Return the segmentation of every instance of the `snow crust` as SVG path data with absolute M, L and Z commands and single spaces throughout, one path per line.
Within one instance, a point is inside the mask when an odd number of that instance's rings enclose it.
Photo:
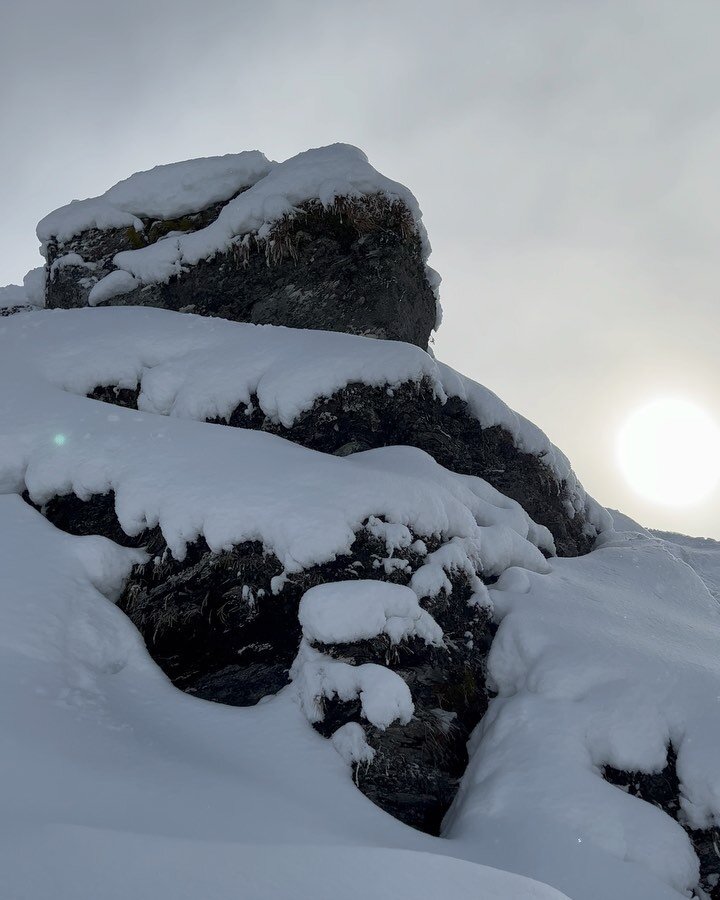
M 582 511 L 597 531 L 610 527 L 611 517 L 581 488 L 566 458 L 541 431 L 513 412 L 489 390 L 463 377 L 416 347 L 398 342 L 376 340 L 345 334 L 244 324 L 157 309 L 117 308 L 48 311 L 26 324 L 14 317 L 6 323 L 0 341 L 26 348 L 43 377 L 66 390 L 84 394 L 101 384 L 141 389 L 139 405 L 144 412 L 201 420 L 214 418 L 227 419 L 238 404 L 249 404 L 255 398 L 266 415 L 288 427 L 319 398 L 326 397 L 354 382 L 393 388 L 405 382 L 429 381 L 441 402 L 451 395 L 465 398 L 481 426 L 503 425 L 522 451 L 539 455 L 558 480 L 566 482 L 574 510 Z M 547 530 L 531 524 L 520 506 L 486 485 L 486 495 L 492 506 L 506 508 L 506 524 L 539 546 L 551 550 L 552 544 Z
M 190 213 L 200 211 L 217 202 L 227 200 L 243 188 L 250 186 L 262 178 L 276 165 L 258 151 L 247 151 L 242 153 L 196 159 L 157 166 L 147 171 L 136 173 L 113 186 L 101 196 L 84 200 L 76 200 L 50 213 L 40 221 L 37 227 L 37 237 L 43 243 L 53 240 L 63 243 L 86 230 L 131 227 L 141 232 L 144 228 L 141 218 L 174 219 Z
M 368 802 L 353 785 L 345 763 L 329 743 L 309 729 L 289 690 L 254 708 L 238 709 L 198 700 L 176 690 L 151 661 L 131 623 L 109 602 L 137 551 L 122 550 L 101 538 L 75 538 L 59 532 L 17 496 L 0 496 L 0 720 L 4 723 L 0 745 L 0 865 L 3 897 L 33 900 L 237 900 L 276 900 L 283 897 L 311 897 L 321 900 L 411 897 L 426 900 L 448 895 L 459 900 L 523 900 L 564 900 L 560 892 L 523 878 L 448 856 L 446 843 L 403 826 Z M 347 731 L 335 745 L 359 747 Z
M 416 593 L 410 588 L 393 583 L 369 580 L 357 580 L 318 585 L 305 593 L 299 606 L 299 619 L 305 638 L 312 643 L 339 643 L 360 641 L 386 634 L 394 645 L 416 636 L 429 644 L 442 645 L 443 632 L 432 616 L 420 607 Z
M 577 900 L 623 897 L 678 898 L 697 881 L 697 861 L 683 828 L 660 810 L 603 781 L 599 768 L 606 764 L 625 770 L 655 772 L 665 767 L 667 745 L 677 750 L 683 815 L 692 827 L 701 828 L 720 820 L 720 657 L 720 606 L 698 574 L 684 562 L 676 544 L 641 534 L 634 530 L 604 535 L 601 547 L 583 558 L 551 560 L 552 574 L 541 576 L 511 567 L 490 592 L 500 626 L 489 656 L 489 674 L 499 694 L 472 739 L 472 759 L 455 805 L 447 819 L 447 836 L 468 846 L 501 848 L 499 853 L 475 855 L 536 878 L 548 880 Z M 720 575 L 720 544 L 706 551 L 705 567 Z M 641 872 L 651 872 L 658 882 L 652 894 Z

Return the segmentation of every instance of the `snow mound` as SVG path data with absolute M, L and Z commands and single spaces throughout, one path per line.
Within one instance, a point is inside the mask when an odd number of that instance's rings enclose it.
M 630 771 L 659 772 L 664 768 L 669 744 L 676 750 L 682 812 L 691 828 L 703 828 L 720 819 L 720 657 L 720 608 L 701 578 L 677 554 L 676 545 L 633 532 L 605 535 L 600 548 L 583 558 L 551 560 L 552 573 L 542 576 L 515 569 L 505 572 L 490 592 L 500 626 L 489 656 L 489 674 L 499 694 L 473 738 L 473 756 L 459 795 L 447 819 L 447 837 L 478 847 L 500 840 L 503 849 L 493 862 L 540 879 L 546 878 L 577 900 L 611 897 L 671 897 L 692 887 L 697 882 L 697 860 L 684 830 L 664 812 L 603 780 L 599 771 L 603 764 Z M 656 894 L 636 886 L 641 868 L 658 878 Z M 715 550 L 715 572 L 720 571 L 720 554 Z M 516 833 L 517 822 L 523 822 L 521 838 Z
M 443 633 L 433 617 L 419 606 L 417 594 L 411 589 L 398 584 L 369 580 L 326 583 L 312 588 L 304 594 L 299 607 L 299 619 L 305 637 L 309 642 L 330 644 L 360 641 L 386 634 L 394 645 L 415 636 L 429 644 L 442 645 Z
M 40 221 L 37 227 L 37 237 L 43 244 L 52 240 L 62 243 L 91 228 L 104 229 L 131 227 L 141 232 L 145 227 L 140 217 L 171 219 L 202 210 L 215 203 L 229 199 L 242 189 L 254 184 L 270 172 L 275 164 L 258 151 L 248 151 L 242 153 L 190 160 L 157 166 L 147 171 L 137 173 L 113 186 L 101 196 L 84 200 L 76 200 L 50 213 Z

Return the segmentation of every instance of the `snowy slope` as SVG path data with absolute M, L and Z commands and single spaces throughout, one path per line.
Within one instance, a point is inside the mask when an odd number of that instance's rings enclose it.
M 551 560 L 551 573 L 540 577 L 514 568 L 506 571 L 490 594 L 501 625 L 490 654 L 490 674 L 500 694 L 474 736 L 474 755 L 454 808 L 447 817 L 448 837 L 459 842 L 469 855 L 553 883 L 577 900 L 676 897 L 697 882 L 697 861 L 684 830 L 660 809 L 626 794 L 602 779 L 599 768 L 607 763 L 622 770 L 659 771 L 665 767 L 668 743 L 677 751 L 682 810 L 692 828 L 703 828 L 720 818 L 720 655 L 720 606 L 698 574 L 684 562 L 675 545 L 634 531 L 602 536 L 599 548 L 585 558 Z M 713 562 L 707 570 L 720 573 L 720 545 L 715 545 Z M 649 872 L 662 881 L 650 889 Z

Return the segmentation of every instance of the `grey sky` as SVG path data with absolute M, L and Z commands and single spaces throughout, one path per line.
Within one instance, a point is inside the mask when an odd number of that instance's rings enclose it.
M 720 537 L 720 494 L 693 510 L 667 510 L 642 502 L 623 484 L 613 452 L 618 427 L 633 408 L 662 394 L 680 394 L 700 404 L 720 421 L 718 263 L 720 188 L 716 162 L 720 137 L 719 5 L 711 1 L 512 0 L 464 2 L 244 2 L 240 0 L 25 3 L 5 2 L 0 25 L 0 122 L 0 201 L 5 225 L 0 250 L 0 284 L 18 280 L 38 262 L 33 226 L 43 214 L 75 197 L 93 196 L 132 172 L 161 162 L 256 148 L 279 160 L 308 147 L 342 140 L 362 146 L 377 169 L 409 185 L 421 202 L 434 250 L 431 262 L 442 273 L 445 320 L 435 344 L 438 356 L 490 387 L 539 425 L 566 451 L 587 488 L 606 504 L 619 507 L 647 524 Z

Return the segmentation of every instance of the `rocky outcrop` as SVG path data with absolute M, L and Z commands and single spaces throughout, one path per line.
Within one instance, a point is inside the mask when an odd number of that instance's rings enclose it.
M 435 276 L 425 265 L 429 249 L 414 198 L 407 190 L 378 174 L 356 148 L 339 145 L 303 154 L 271 170 L 270 174 L 224 201 L 172 218 L 149 217 L 138 210 L 143 198 L 135 198 L 131 225 L 107 227 L 109 223 L 128 219 L 128 202 L 120 210 L 98 197 L 86 217 L 89 227 L 68 226 L 62 209 L 51 215 L 39 231 L 47 264 L 46 306 L 56 308 L 109 304 L 144 305 L 224 317 L 237 321 L 344 332 L 410 342 L 425 349 L 438 319 Z M 188 236 L 198 238 L 192 252 L 181 245 Z M 67 208 L 74 223 L 84 222 L 72 204 Z M 147 180 L 153 174 L 139 173 Z
M 466 507 L 471 531 L 445 533 L 434 518 L 424 533 L 407 518 L 390 521 L 378 509 L 364 510 L 345 528 L 350 547 L 323 562 L 287 568 L 252 528 L 252 540 L 216 542 L 214 552 L 201 536 L 174 557 L 159 526 L 129 536 L 119 522 L 113 494 L 43 496 L 43 512 L 57 527 L 76 535 L 103 535 L 119 544 L 145 549 L 148 561 L 136 566 L 118 603 L 143 636 L 150 654 L 179 688 L 200 698 L 240 706 L 253 705 L 295 680 L 301 705 L 313 726 L 332 741 L 352 767 L 356 783 L 375 803 L 412 826 L 437 835 L 467 764 L 467 740 L 487 708 L 486 661 L 495 630 L 486 586 L 507 566 L 526 564 L 542 572 L 553 541 L 537 523 L 551 530 L 559 554 L 576 555 L 589 551 L 595 532 L 573 502 L 579 498 L 541 456 L 520 450 L 521 438 L 498 424 L 483 428 L 467 401 L 446 391 L 426 375 L 399 384 L 348 382 L 329 396 L 320 396 L 289 424 L 264 413 L 256 395 L 213 424 L 263 431 L 321 453 L 344 456 L 375 448 L 409 445 L 425 451 L 450 472 L 481 477 L 507 496 L 499 499 L 485 484 L 483 505 Z M 326 196 L 328 179 L 318 179 L 316 192 L 302 201 L 288 188 L 293 208 L 262 222 L 236 215 L 230 238 L 208 243 L 208 231 L 271 175 L 223 200 L 175 218 L 158 218 L 96 198 L 85 208 L 71 210 L 73 223 L 91 218 L 95 225 L 73 231 L 62 211 L 50 221 L 65 223 L 67 233 L 46 236 L 47 306 L 64 308 L 103 304 L 154 306 L 253 323 L 282 325 L 394 339 L 426 348 L 438 312 L 432 278 L 425 266 L 428 248 L 411 195 L 387 186 L 356 151 L 339 153 L 359 170 L 359 188 Z M 409 600 L 408 629 L 403 632 L 402 616 L 388 613 L 387 629 L 319 635 L 303 623 L 301 608 L 314 588 L 369 583 L 372 593 L 400 589 Z M 137 409 L 140 387 L 100 384 L 89 395 L 92 399 Z M 429 483 L 425 475 L 407 491 L 423 505 Z M 191 236 L 204 240 L 211 250 L 192 259 Z M 163 520 L 155 510 L 130 522 L 131 528 Z M 370 464 L 362 505 L 378 477 Z M 449 489 L 461 493 L 467 480 L 458 478 Z M 167 251 L 170 268 L 153 268 Z M 432 624 L 425 633 L 413 629 L 419 621 Z M 534 521 L 506 499 L 515 498 Z M 136 224 L 116 224 L 129 214 Z M 256 207 L 265 215 L 268 196 Z

